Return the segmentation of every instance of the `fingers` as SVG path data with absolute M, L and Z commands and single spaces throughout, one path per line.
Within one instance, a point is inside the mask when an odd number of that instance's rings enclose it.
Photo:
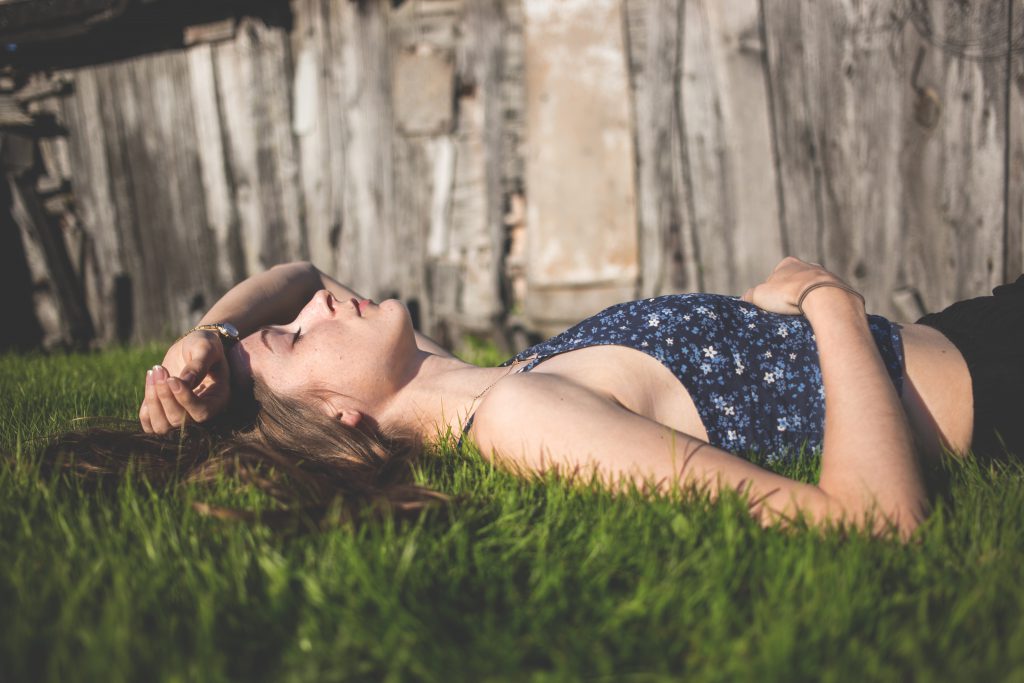
M 155 433 L 149 416 L 149 409 L 144 401 L 140 409 L 139 418 L 143 431 L 147 433 Z
M 212 416 L 211 410 L 203 400 L 191 390 L 188 387 L 183 381 L 177 378 L 171 377 L 167 379 L 166 384 L 170 389 L 173 394 L 173 398 L 179 403 L 186 416 L 197 422 L 204 422 Z
M 172 383 L 179 387 L 179 394 L 191 394 L 180 381 L 170 377 L 166 369 L 161 366 L 156 366 L 147 372 L 145 394 L 143 405 L 140 411 L 140 420 L 145 432 L 160 434 L 166 434 L 179 427 L 187 421 L 189 414 L 176 397 L 176 393 L 172 388 Z
M 208 332 L 201 332 L 189 336 L 183 349 L 183 354 L 186 364 L 179 376 L 191 390 L 223 359 L 223 345 L 216 336 Z
M 156 386 L 155 369 L 150 369 L 147 373 L 143 406 L 140 412 L 140 420 L 145 412 L 143 425 L 147 432 L 161 434 L 167 433 L 170 429 L 170 424 L 165 414 L 157 393 Z M 146 429 L 147 422 L 150 428 Z

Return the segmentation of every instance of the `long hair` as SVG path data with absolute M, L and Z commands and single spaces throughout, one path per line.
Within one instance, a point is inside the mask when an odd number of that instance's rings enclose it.
M 75 474 L 91 484 L 107 486 L 130 474 L 141 477 L 154 486 L 210 482 L 227 475 L 265 491 L 281 505 L 275 514 L 301 512 L 306 520 L 320 521 L 333 508 L 352 520 L 365 508 L 387 513 L 416 514 L 433 503 L 447 500 L 443 495 L 413 482 L 412 465 L 423 450 L 422 443 L 413 438 L 387 433 L 370 426 L 349 427 L 333 419 L 308 402 L 276 394 L 256 380 L 250 401 L 235 401 L 230 413 L 207 425 L 189 424 L 164 437 L 143 432 L 134 421 L 111 425 L 109 420 L 59 435 L 47 444 L 41 458 L 44 471 Z M 251 518 L 258 515 L 199 503 L 195 506 L 204 513 L 227 518 Z

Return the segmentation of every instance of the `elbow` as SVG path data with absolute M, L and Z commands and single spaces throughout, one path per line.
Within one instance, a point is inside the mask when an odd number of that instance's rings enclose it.
M 854 508 L 849 516 L 855 525 L 868 531 L 877 536 L 893 535 L 903 541 L 908 541 L 927 518 L 930 511 L 927 501 L 909 499 L 884 505 L 875 500 L 867 505 L 862 504 Z
M 894 532 L 904 541 L 909 539 L 930 514 L 930 506 L 927 500 L 912 500 L 896 508 L 888 515 L 889 523 Z

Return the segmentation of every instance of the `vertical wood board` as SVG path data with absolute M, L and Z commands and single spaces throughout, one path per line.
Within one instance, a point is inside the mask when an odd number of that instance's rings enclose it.
M 526 171 L 528 249 L 527 274 L 530 290 L 527 306 L 531 318 L 567 321 L 588 313 L 594 302 L 569 293 L 557 300 L 538 295 L 543 288 L 607 287 L 608 304 L 628 297 L 635 291 L 638 275 L 638 251 L 632 122 L 627 98 L 628 78 L 622 32 L 624 24 L 619 1 L 549 3 L 541 0 L 525 0 L 527 126 Z

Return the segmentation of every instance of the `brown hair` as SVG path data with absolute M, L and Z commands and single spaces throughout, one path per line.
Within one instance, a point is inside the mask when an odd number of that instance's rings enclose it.
M 331 418 L 308 402 L 275 394 L 256 380 L 251 401 L 236 401 L 231 413 L 208 425 L 189 424 L 164 437 L 142 432 L 136 422 L 102 420 L 52 439 L 43 452 L 42 464 L 44 471 L 72 473 L 93 484 L 108 485 L 130 474 L 143 477 L 154 485 L 210 482 L 225 474 L 257 487 L 281 503 L 281 510 L 257 516 L 266 520 L 300 512 L 305 521 L 321 522 L 330 510 L 339 511 L 345 518 L 354 519 L 362 509 L 391 513 L 419 513 L 431 503 L 447 500 L 443 495 L 413 482 L 412 465 L 424 449 L 418 440 L 385 432 L 369 426 L 348 427 Z M 253 513 L 198 504 L 194 505 L 200 512 L 226 518 L 254 518 Z

